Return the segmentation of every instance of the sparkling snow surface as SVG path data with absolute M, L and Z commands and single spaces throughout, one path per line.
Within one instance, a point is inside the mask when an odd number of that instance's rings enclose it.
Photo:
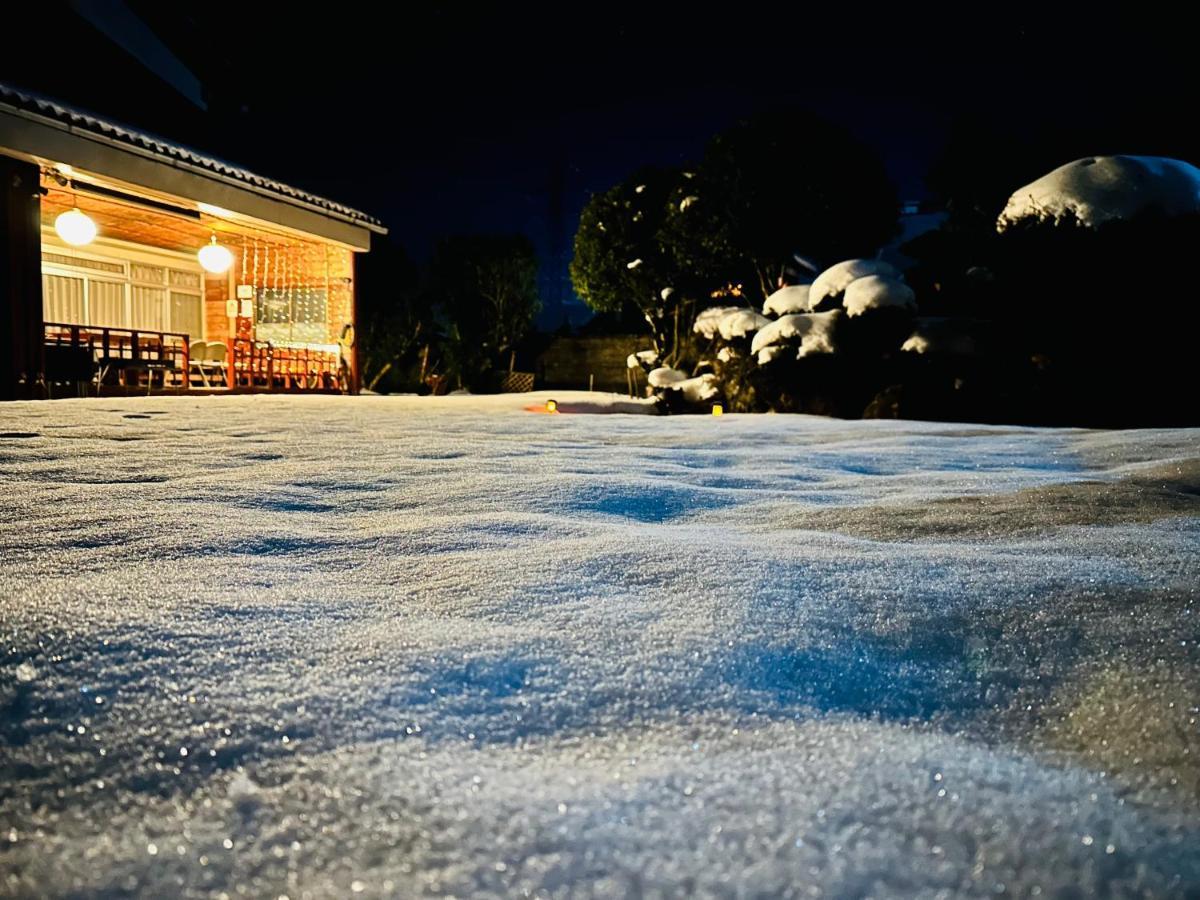
M 546 394 L 489 398 L 153 398 L 0 405 L 3 534 L 0 541 L 0 895 L 325 897 L 399 895 L 1022 896 L 1179 895 L 1200 890 L 1197 593 L 1200 541 L 1194 494 L 1172 489 L 1174 473 L 1194 474 L 1200 431 L 1089 432 L 798 417 L 537 415 L 522 410 Z

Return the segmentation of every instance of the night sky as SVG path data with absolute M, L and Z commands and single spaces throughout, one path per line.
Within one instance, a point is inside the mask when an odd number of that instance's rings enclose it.
M 98 94 L 49 71 L 33 49 L 4 63 L 0 76 L 132 120 L 132 124 L 190 141 L 229 160 L 376 214 L 411 255 L 422 259 L 441 235 L 469 232 L 523 232 L 533 239 L 544 263 L 545 327 L 562 322 L 553 294 L 571 297 L 565 271 L 578 215 L 590 192 L 606 189 L 643 164 L 674 164 L 698 157 L 709 136 L 747 114 L 790 108 L 805 109 L 843 124 L 880 153 L 903 199 L 925 199 L 924 176 L 958 123 L 972 120 L 1016 143 L 1049 146 L 1074 156 L 1110 152 L 1172 155 L 1200 163 L 1189 123 L 1198 105 L 1188 31 L 1163 20 L 1122 21 L 1093 12 L 1052 20 L 975 12 L 925 23 L 869 13 L 834 18 L 803 12 L 786 15 L 739 3 L 720 14 L 650 12 L 634 6 L 576 6 L 553 11 L 444 5 L 389 14 L 354 4 L 301 13 L 298 5 L 199 6 L 130 2 L 131 6 L 203 81 L 210 96 L 209 111 L 193 121 L 165 116 L 164 109 Z M 88 40 L 70 63 L 87 71 Z M 26 27 L 44 32 L 44 16 Z

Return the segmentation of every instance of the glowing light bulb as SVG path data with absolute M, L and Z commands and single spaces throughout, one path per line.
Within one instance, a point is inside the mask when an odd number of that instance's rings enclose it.
M 216 234 L 211 237 L 211 243 L 202 247 L 198 254 L 200 265 L 207 271 L 214 274 L 221 274 L 225 272 L 232 266 L 234 259 L 233 254 L 225 247 L 217 243 Z
M 557 410 L 557 404 L 555 400 L 551 399 L 546 401 L 546 411 L 549 413 L 555 413 Z
M 716 416 L 720 416 L 724 414 L 723 403 L 717 402 L 712 404 L 712 415 Z
M 60 238 L 65 242 L 74 246 L 81 246 L 89 244 L 94 240 L 97 234 L 97 226 L 93 220 L 77 208 L 73 208 L 60 214 L 55 221 L 55 229 Z

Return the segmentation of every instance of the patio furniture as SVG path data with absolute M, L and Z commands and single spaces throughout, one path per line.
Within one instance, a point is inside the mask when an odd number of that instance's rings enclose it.
M 225 342 L 197 340 L 190 342 L 189 368 L 199 375 L 205 388 L 211 388 L 214 381 L 221 386 L 225 386 L 226 376 L 226 368 L 227 348 Z M 210 382 L 210 375 L 216 376 Z M 191 377 L 191 372 L 189 372 L 189 382 Z

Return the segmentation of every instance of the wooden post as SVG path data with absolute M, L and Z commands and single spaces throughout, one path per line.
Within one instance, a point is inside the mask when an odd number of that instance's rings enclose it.
M 350 263 L 351 280 L 348 288 L 351 293 L 351 322 L 354 327 L 354 342 L 350 350 L 350 378 L 349 393 L 356 396 L 360 391 L 359 372 L 360 374 L 359 343 L 357 329 L 358 308 L 357 295 L 358 280 L 357 276 L 358 264 L 356 254 L 350 251 L 342 251 L 350 253 Z
M 44 382 L 44 339 L 41 267 L 40 175 L 38 165 L 0 156 L 0 400 L 40 397 Z

